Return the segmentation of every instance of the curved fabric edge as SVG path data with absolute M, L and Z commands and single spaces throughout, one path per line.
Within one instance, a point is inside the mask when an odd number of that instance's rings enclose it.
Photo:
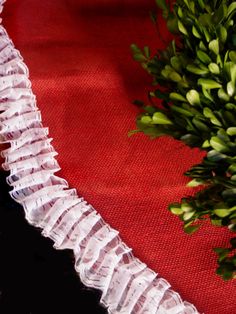
M 1 152 L 6 161 L 2 165 L 3 169 L 11 172 L 6 181 L 13 188 L 10 194 L 12 198 L 23 206 L 26 218 L 29 223 L 42 229 L 42 234 L 55 242 L 54 247 L 58 249 L 70 249 L 74 251 L 75 261 L 75 268 L 84 284 L 102 291 L 101 302 L 107 309 L 109 313 L 188 314 L 198 314 L 197 309 L 191 304 L 182 300 L 178 293 L 172 290 L 169 283 L 160 277 L 132 254 L 132 250 L 123 243 L 117 231 L 112 228 L 106 223 L 95 209 L 82 198 L 78 196 L 76 190 L 68 188 L 68 183 L 63 179 L 55 175 L 60 168 L 55 158 L 57 154 L 51 144 L 52 139 L 48 137 L 48 128 L 43 127 L 40 112 L 37 107 L 35 97 L 32 92 L 27 69 L 19 52 L 15 48 L 5 29 L 0 25 L 0 143 L 10 143 L 9 147 Z M 0 10 L 5 0 L 0 0 Z

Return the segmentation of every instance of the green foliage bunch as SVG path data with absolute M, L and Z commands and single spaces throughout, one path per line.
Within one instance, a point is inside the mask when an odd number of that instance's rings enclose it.
M 236 23 L 236 2 L 227 0 L 177 0 L 172 7 L 165 0 L 156 0 L 157 5 L 162 11 L 170 30 L 178 36 L 164 51 L 158 51 L 154 56 L 150 56 L 150 50 L 147 46 L 141 49 L 136 45 L 131 46 L 135 60 L 141 63 L 142 67 L 153 76 L 154 89 L 149 93 L 150 103 L 142 106 L 144 110 L 137 118 L 137 129 L 130 133 L 141 132 L 151 137 L 155 138 L 166 135 L 183 142 L 191 147 L 196 147 L 206 151 L 206 155 L 200 164 L 194 166 L 185 174 L 191 178 L 188 187 L 194 187 L 202 184 L 202 189 L 194 196 L 183 198 L 181 203 L 170 204 L 169 210 L 183 221 L 185 232 L 191 233 L 197 230 L 205 219 L 209 219 L 214 226 L 227 226 L 232 232 L 236 232 Z M 226 280 L 235 277 L 236 271 L 236 238 L 231 238 L 231 248 L 220 248 L 214 249 L 218 255 L 218 265 L 217 273 Z M 155 98 L 162 99 L 161 105 L 155 105 Z

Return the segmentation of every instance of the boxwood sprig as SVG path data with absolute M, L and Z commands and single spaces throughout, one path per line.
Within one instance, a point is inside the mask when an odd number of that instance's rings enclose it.
M 236 23 L 236 1 L 222 0 L 199 0 L 195 1 L 187 0 L 177 0 L 172 7 L 168 1 L 162 0 L 156 0 L 157 5 L 162 11 L 170 31 L 176 34 L 176 40 L 172 41 L 166 49 L 151 55 L 150 49 L 146 46 L 142 49 L 135 44 L 131 45 L 134 58 L 153 78 L 153 89 L 149 92 L 150 104 L 143 105 L 143 112 L 137 116 L 137 129 L 132 133 L 141 132 L 153 138 L 167 135 L 183 142 L 190 147 L 197 147 L 205 151 L 206 155 L 200 164 L 194 166 L 184 174 L 192 178 L 187 186 L 192 187 L 200 185 L 204 187 L 193 196 L 183 198 L 181 203 L 170 204 L 169 210 L 183 221 L 184 229 L 187 233 L 192 233 L 200 227 L 204 220 L 209 219 L 214 226 L 227 226 L 231 231 L 236 232 Z M 219 267 L 217 271 L 224 279 L 229 279 L 234 277 L 236 273 L 236 258 L 231 249 L 217 249 Z M 161 99 L 161 105 L 155 105 L 155 98 Z

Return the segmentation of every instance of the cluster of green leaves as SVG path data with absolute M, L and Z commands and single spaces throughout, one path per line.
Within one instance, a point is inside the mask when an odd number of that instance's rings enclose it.
M 224 281 L 232 278 L 236 278 L 235 274 L 236 260 L 236 252 L 235 254 L 236 246 L 236 237 L 235 237 L 230 240 L 231 247 L 229 248 L 215 248 L 214 250 L 218 255 L 218 267 L 216 271 L 216 273 L 223 277 Z
M 169 209 L 183 221 L 185 232 L 190 233 L 196 231 L 204 220 L 209 219 L 214 226 L 227 226 L 231 231 L 236 232 L 236 23 L 236 2 L 227 0 L 177 0 L 172 8 L 165 0 L 155 0 L 167 21 L 167 25 L 172 32 L 178 35 L 176 41 L 172 41 L 168 47 L 152 56 L 148 47 L 141 49 L 136 45 L 131 46 L 135 60 L 141 63 L 142 67 L 152 75 L 154 88 L 149 94 L 150 104 L 142 106 L 144 110 L 137 118 L 137 130 L 132 132 L 142 132 L 152 138 L 166 135 L 182 141 L 191 147 L 197 147 L 206 151 L 206 155 L 200 164 L 194 166 L 185 174 L 192 179 L 188 184 L 191 188 L 200 185 L 204 187 L 195 196 L 183 198 L 181 203 L 171 204 Z M 218 273 L 225 279 L 233 278 L 236 272 L 236 257 L 232 254 L 228 255 L 230 249 L 217 249 L 224 250 L 224 254 L 220 253 Z M 162 99 L 161 105 L 155 105 L 155 98 Z

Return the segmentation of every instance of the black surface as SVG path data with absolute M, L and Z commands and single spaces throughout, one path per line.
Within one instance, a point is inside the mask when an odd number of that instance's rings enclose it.
M 93 314 L 97 314 L 108 313 L 105 309 L 98 305 L 100 292 L 85 287 L 80 283 L 79 279 L 74 270 L 73 263 L 73 258 L 70 251 L 56 251 L 52 246 L 52 241 L 43 237 L 37 229 L 29 225 L 25 220 L 22 207 L 11 199 L 8 193 L 8 187 L 5 181 L 5 173 L 0 172 L 0 279 L 0 314 L 10 313 L 31 314 L 70 314 L 74 313 Z

